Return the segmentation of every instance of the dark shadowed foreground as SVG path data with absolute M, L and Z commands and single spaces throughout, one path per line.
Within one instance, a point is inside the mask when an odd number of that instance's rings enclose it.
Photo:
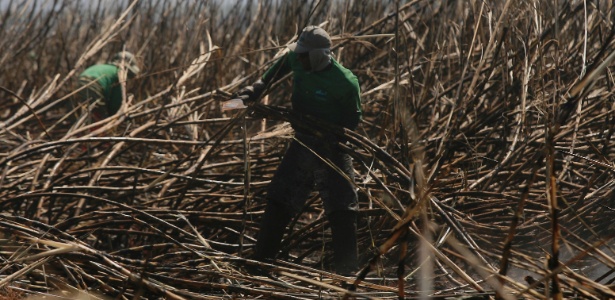
M 0 283 L 5 299 L 61 293 L 68 297 L 89 292 L 112 299 L 221 299 L 436 298 L 451 299 L 471 295 L 473 299 L 614 298 L 615 159 L 612 62 L 614 9 L 609 1 L 534 1 L 382 1 L 338 1 L 331 5 L 314 1 L 269 1 L 233 6 L 206 1 L 186 1 L 173 5 L 164 1 L 136 1 L 126 8 L 101 1 L 86 9 L 81 2 L 59 0 L 55 11 L 38 10 L 15 0 L 0 15 L 0 112 L 0 225 L 2 229 Z M 284 240 L 282 255 L 274 265 L 250 260 L 256 229 L 264 208 L 266 187 L 292 135 L 289 123 L 335 133 L 350 142 L 342 147 L 354 156 L 360 200 L 359 240 L 363 270 L 351 279 L 330 273 L 330 233 L 318 195 L 314 193 Z M 248 109 L 222 110 L 222 104 L 240 87 L 254 81 L 306 24 L 320 24 L 334 36 L 334 56 L 360 77 L 365 118 L 356 133 L 295 117 L 288 109 L 290 80 L 278 81 L 269 97 Z M 87 65 L 104 59 L 125 47 L 137 54 L 145 70 L 141 76 L 125 83 L 125 104 L 114 117 L 89 127 L 74 118 L 67 104 L 76 92 L 75 78 Z M 265 275 L 246 272 L 257 264 Z

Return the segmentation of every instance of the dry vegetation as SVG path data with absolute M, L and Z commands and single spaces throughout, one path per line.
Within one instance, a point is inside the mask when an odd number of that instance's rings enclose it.
M 0 248 L 0 286 L 6 299 L 80 290 L 92 291 L 117 299 L 223 299 L 232 298 L 321 299 L 342 297 L 381 298 L 474 296 L 478 299 L 615 298 L 613 240 L 615 208 L 613 77 L 609 67 L 613 45 L 614 11 L 611 1 L 549 1 L 543 0 L 465 1 L 235 1 L 247 5 L 224 5 L 211 1 L 144 0 L 120 4 L 114 1 L 46 1 L 53 9 L 41 9 L 38 2 L 11 0 L 1 3 L 0 24 L 0 222 L 3 238 Z M 360 246 L 364 269 L 355 279 L 355 292 L 343 292 L 339 275 L 331 274 L 328 225 L 317 195 L 308 200 L 303 214 L 293 222 L 294 231 L 284 239 L 283 258 L 274 265 L 262 264 L 272 275 L 263 278 L 246 272 L 256 230 L 264 206 L 265 188 L 292 135 L 287 122 L 310 126 L 309 120 L 296 121 L 287 110 L 290 80 L 281 80 L 267 99 L 252 110 L 267 117 L 266 122 L 243 111 L 221 111 L 221 105 L 238 87 L 255 80 L 306 24 L 321 24 L 335 37 L 335 57 L 358 75 L 362 87 L 365 117 L 358 132 L 334 131 L 351 141 L 360 195 Z M 137 53 L 145 73 L 126 83 L 126 105 L 97 132 L 70 120 L 66 105 L 75 90 L 75 76 L 88 65 L 103 60 L 123 48 Z

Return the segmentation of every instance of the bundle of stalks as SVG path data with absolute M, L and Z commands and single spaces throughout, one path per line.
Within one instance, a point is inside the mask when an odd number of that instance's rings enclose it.
M 165 1 L 95 2 L 90 8 L 80 1 L 51 0 L 49 9 L 16 0 L 0 7 L 0 63 L 7 72 L 0 73 L 0 258 L 0 293 L 6 298 L 87 294 L 116 299 L 224 299 L 233 298 L 300 299 L 358 298 L 363 299 L 453 299 L 469 296 L 475 299 L 614 298 L 613 220 L 615 216 L 612 78 L 610 68 L 615 51 L 612 2 L 606 1 L 272 1 Z M 352 279 L 331 273 L 330 230 L 318 194 L 310 195 L 302 213 L 293 220 L 276 263 L 263 263 L 249 259 L 266 200 L 266 188 L 292 136 L 292 125 L 319 134 L 330 131 L 348 142 L 337 146 L 354 157 L 360 203 L 359 234 L 362 268 Z M 289 105 L 289 79 L 274 83 L 266 101 L 238 110 L 222 110 L 222 104 L 240 87 L 250 83 L 279 57 L 306 24 L 320 24 L 333 35 L 335 57 L 360 77 L 365 118 L 355 132 L 295 116 Z M 67 102 L 78 93 L 73 80 L 88 64 L 103 60 L 122 48 L 136 52 L 145 72 L 125 83 L 125 103 L 117 114 L 94 125 L 71 120 Z M 246 270 L 257 265 L 269 275 L 257 277 Z

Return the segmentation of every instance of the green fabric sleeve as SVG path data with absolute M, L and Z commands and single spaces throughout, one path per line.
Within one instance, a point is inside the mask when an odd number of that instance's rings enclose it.
M 354 89 L 350 90 L 346 96 L 341 98 L 342 100 L 342 109 L 341 120 L 340 125 L 344 127 L 348 128 L 352 130 L 356 129 L 362 117 L 362 113 L 360 93 L 358 82 L 357 82 Z
M 272 67 L 271 67 L 263 74 L 261 78 L 264 83 L 268 84 L 277 80 L 281 78 L 287 74 L 291 72 L 291 68 L 289 60 L 290 52 L 289 52 L 277 60 Z

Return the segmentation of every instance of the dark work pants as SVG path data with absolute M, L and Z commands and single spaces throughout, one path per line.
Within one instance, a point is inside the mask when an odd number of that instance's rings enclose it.
M 301 211 L 310 193 L 315 189 L 319 191 L 325 211 L 330 223 L 333 237 L 334 263 L 337 272 L 341 274 L 348 274 L 357 269 L 356 212 L 358 208 L 356 191 L 353 185 L 354 179 L 354 171 L 352 167 L 352 160 L 349 155 L 342 152 L 334 145 L 330 145 L 315 137 L 296 133 L 297 140 L 293 140 L 271 182 L 268 191 L 268 204 L 260 226 L 254 257 L 258 260 L 266 260 L 273 259 L 279 250 L 285 228 L 295 214 Z
M 283 207 L 292 214 L 298 213 L 303 207 L 310 193 L 315 189 L 319 191 L 326 214 L 329 215 L 337 211 L 357 211 L 357 194 L 353 185 L 354 179 L 354 172 L 350 155 L 343 153 L 334 146 L 328 144 L 313 136 L 296 133 L 297 140 L 292 141 L 268 188 L 268 199 Z M 322 160 L 329 159 L 345 176 Z

